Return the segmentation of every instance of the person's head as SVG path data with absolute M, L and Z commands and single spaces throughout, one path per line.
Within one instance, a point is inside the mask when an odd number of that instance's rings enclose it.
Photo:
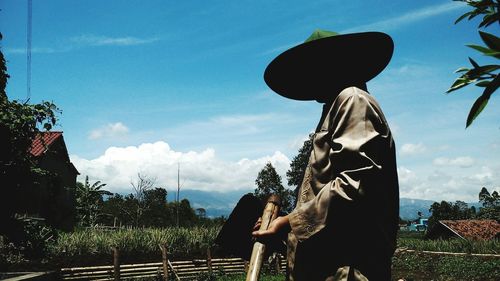
M 353 86 L 366 90 L 366 82 L 379 74 L 387 65 L 393 53 L 393 41 L 387 34 L 379 32 L 371 32 L 344 34 L 342 35 L 331 31 L 316 30 L 305 42 L 286 51 L 275 58 L 267 67 L 264 73 L 264 80 L 273 91 L 285 97 L 298 100 L 315 100 L 319 102 L 326 103 L 332 100 L 345 88 Z

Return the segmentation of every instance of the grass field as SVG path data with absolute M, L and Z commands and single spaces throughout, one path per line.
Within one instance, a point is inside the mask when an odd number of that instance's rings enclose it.
M 112 260 L 112 247 L 118 247 L 123 264 L 141 262 L 156 262 L 161 261 L 160 245 L 167 244 L 169 257 L 174 260 L 206 257 L 207 248 L 213 246 L 213 242 L 220 228 L 216 227 L 206 228 L 194 228 L 136 229 L 126 229 L 114 231 L 109 231 L 82 229 L 71 233 L 61 233 L 54 242 L 49 244 L 47 250 L 47 256 L 44 261 L 48 267 L 67 267 L 110 264 Z M 426 254 L 421 251 L 427 251 L 476 254 L 500 254 L 500 244 L 498 240 L 491 241 L 439 240 L 425 240 L 421 233 L 402 233 L 398 236 L 398 249 L 404 249 L 415 250 L 416 252 L 399 251 L 393 258 L 393 277 L 398 278 L 404 278 L 409 281 L 432 280 L 479 280 L 484 281 L 497 280 L 500 275 L 500 257 L 481 257 L 469 255 L 462 256 L 438 255 Z M 216 280 L 230 281 L 235 280 L 245 280 L 240 276 L 219 276 Z M 284 280 L 284 276 L 265 275 L 263 281 Z M 217 251 L 211 251 L 215 258 Z

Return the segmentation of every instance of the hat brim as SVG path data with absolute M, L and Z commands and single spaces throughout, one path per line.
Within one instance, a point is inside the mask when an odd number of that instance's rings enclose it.
M 264 79 L 267 85 L 275 92 L 285 97 L 297 100 L 321 100 L 332 94 L 332 90 L 336 90 L 340 87 L 358 83 L 365 83 L 375 77 L 388 65 L 393 53 L 394 45 L 390 36 L 380 32 L 366 32 L 332 36 L 304 43 L 294 47 L 280 54 L 268 65 L 264 73 Z

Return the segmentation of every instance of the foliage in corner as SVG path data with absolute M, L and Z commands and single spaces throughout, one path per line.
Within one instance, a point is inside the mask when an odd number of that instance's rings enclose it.
M 35 177 L 48 175 L 45 171 L 37 167 L 34 157 L 29 151 L 33 141 L 38 134 L 43 131 L 49 131 L 57 122 L 57 114 L 61 112 L 54 103 L 45 101 L 39 104 L 32 104 L 15 100 L 9 100 L 5 90 L 9 76 L 7 72 L 6 62 L 3 54 L 0 48 L 0 160 L 0 181 L 2 184 L 2 194 L 0 202 L 0 221 L 7 222 L 0 224 L 0 233 L 5 233 L 12 228 L 9 222 L 13 222 L 13 216 L 18 208 L 22 205 L 22 200 L 19 190 L 25 186 L 34 182 Z
M 475 101 L 468 115 L 466 123 L 466 128 L 470 126 L 486 106 L 492 94 L 497 90 L 500 85 L 500 79 L 498 76 L 498 72 L 500 65 L 496 64 L 484 65 L 479 65 L 476 61 L 469 57 L 472 68 L 463 67 L 455 71 L 461 74 L 446 92 L 449 93 L 471 84 L 484 88 L 484 90 L 480 97 Z M 463 2 L 472 7 L 472 10 L 459 17 L 455 22 L 456 24 L 464 19 L 470 20 L 481 14 L 483 17 L 478 28 L 485 28 L 493 24 L 498 27 L 500 23 L 500 4 L 498 0 L 453 0 Z M 478 31 L 480 36 L 485 45 L 484 46 L 468 44 L 467 46 L 479 52 L 483 55 L 491 57 L 495 59 L 500 59 L 500 38 L 493 34 L 482 31 Z

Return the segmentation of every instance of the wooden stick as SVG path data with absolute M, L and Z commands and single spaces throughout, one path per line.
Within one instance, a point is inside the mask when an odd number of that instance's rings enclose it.
M 246 281 L 258 281 L 259 276 L 263 261 L 266 247 L 263 243 L 259 242 L 255 242 L 253 248 L 249 266 L 249 269 L 246 277 Z M 262 217 L 262 222 L 259 230 L 267 230 L 271 222 L 276 218 L 279 211 L 280 204 L 280 200 L 279 196 L 273 194 L 269 198 L 264 209 Z
M 119 281 L 120 279 L 120 266 L 119 249 L 116 247 L 114 247 L 113 250 L 114 272 L 114 279 L 115 281 Z
M 168 264 L 168 265 L 171 269 L 176 279 L 177 280 L 179 281 L 180 279 L 175 269 L 172 264 L 169 260 L 167 260 Z
M 212 261 L 210 247 L 208 247 L 207 250 L 207 265 L 209 274 L 212 274 Z
M 168 260 L 167 251 L 167 247 L 164 243 L 161 248 L 162 250 L 162 255 L 163 273 L 163 279 L 164 281 L 168 281 Z

